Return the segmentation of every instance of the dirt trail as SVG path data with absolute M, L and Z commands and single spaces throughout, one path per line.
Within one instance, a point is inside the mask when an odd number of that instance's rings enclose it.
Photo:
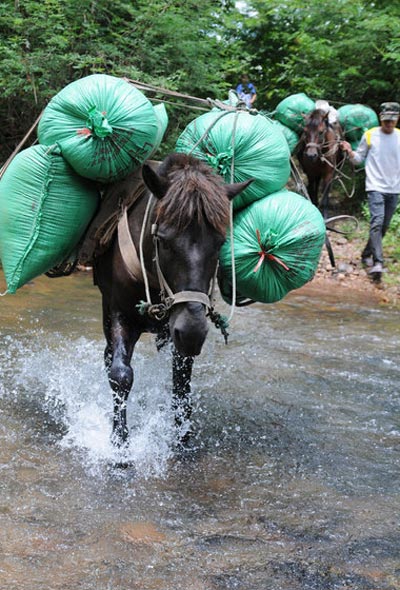
M 335 298 L 344 296 L 362 301 L 369 301 L 387 305 L 400 306 L 400 279 L 394 285 L 393 277 L 384 273 L 380 284 L 373 283 L 362 265 L 360 255 L 364 244 L 359 240 L 349 241 L 342 236 L 330 236 L 336 263 L 336 269 L 332 268 L 326 248 L 324 247 L 316 274 L 313 280 L 302 288 L 311 294 L 317 294 L 323 291 L 325 295 Z

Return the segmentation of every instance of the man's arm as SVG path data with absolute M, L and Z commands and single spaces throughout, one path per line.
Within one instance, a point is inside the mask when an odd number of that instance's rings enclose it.
M 367 155 L 369 149 L 366 138 L 365 133 L 364 133 L 361 140 L 357 150 L 353 151 L 350 143 L 346 141 L 343 141 L 339 144 L 342 150 L 348 153 L 351 162 L 355 164 L 359 164 L 363 162 Z

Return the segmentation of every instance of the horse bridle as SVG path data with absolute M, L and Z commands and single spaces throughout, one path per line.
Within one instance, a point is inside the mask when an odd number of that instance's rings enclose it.
M 318 149 L 318 151 L 320 151 L 322 147 L 323 144 L 322 144 L 315 142 L 309 142 L 305 144 L 305 149 L 308 149 L 310 147 L 314 147 Z
M 138 306 L 140 313 L 146 313 L 154 319 L 160 321 L 166 318 L 174 305 L 190 302 L 202 303 L 206 308 L 211 318 L 215 312 L 212 305 L 215 287 L 218 264 L 213 277 L 208 294 L 202 292 L 186 290 L 174 293 L 168 284 L 162 271 L 159 258 L 159 238 L 157 233 L 158 227 L 157 223 L 152 223 L 151 232 L 155 254 L 154 259 L 157 277 L 150 276 L 145 266 L 143 252 L 143 241 L 147 230 L 149 218 L 155 202 L 155 198 L 151 195 L 147 204 L 143 220 L 140 238 L 140 253 L 139 257 L 130 232 L 128 222 L 127 209 L 125 208 L 118 224 L 118 243 L 122 258 L 131 277 L 138 281 L 143 280 L 145 286 L 146 300 L 141 302 Z M 161 302 L 156 304 L 151 301 L 149 276 L 152 281 L 152 287 L 159 286 Z
M 339 140 L 333 141 L 325 141 L 325 134 L 328 128 L 325 128 L 323 132 L 319 132 L 319 136 L 322 141 L 320 142 L 316 142 L 310 141 L 312 142 L 305 143 L 305 151 L 309 148 L 316 148 L 320 155 L 319 157 L 324 161 L 330 165 L 333 165 L 327 160 L 327 156 L 328 157 L 335 154 L 338 148 Z M 325 153 L 322 152 L 324 146 L 330 146 L 328 145 L 333 144 L 331 148 Z
M 155 223 L 151 225 L 151 233 L 153 237 L 153 242 L 155 255 L 154 259 L 160 291 L 161 304 L 151 304 L 151 299 L 148 301 L 151 305 L 147 311 L 153 318 L 160 320 L 165 319 L 173 306 L 181 303 L 194 302 L 201 303 L 208 309 L 212 308 L 210 298 L 213 297 L 217 268 L 214 274 L 209 291 L 210 296 L 200 291 L 192 291 L 186 290 L 174 293 L 168 284 L 161 269 L 159 257 L 159 238 L 157 232 L 159 224 Z M 145 273 L 144 263 L 142 259 L 142 267 Z

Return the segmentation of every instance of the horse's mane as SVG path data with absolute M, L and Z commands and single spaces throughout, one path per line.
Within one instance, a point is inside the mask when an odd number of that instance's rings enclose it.
M 168 178 L 169 186 L 167 193 L 159 202 L 157 206 L 157 219 L 161 217 L 178 230 L 184 230 L 194 219 L 200 224 L 209 224 L 221 234 L 225 234 L 229 219 L 229 201 L 224 185 L 223 179 L 219 176 L 207 165 L 193 156 L 181 153 L 172 153 L 166 157 L 158 170 L 158 175 Z

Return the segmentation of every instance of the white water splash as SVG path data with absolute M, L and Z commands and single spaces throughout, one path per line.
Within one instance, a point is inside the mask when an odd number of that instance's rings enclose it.
M 3 396 L 12 393 L 14 397 L 23 396 L 33 399 L 66 428 L 66 433 L 59 442 L 62 448 L 76 450 L 82 455 L 90 472 L 97 473 L 106 465 L 122 461 L 133 465 L 141 477 L 162 477 L 165 473 L 176 443 L 176 433 L 171 406 L 171 365 L 168 351 L 157 354 L 153 343 L 138 344 L 134 358 L 135 383 L 129 399 L 127 411 L 130 431 L 130 444 L 124 451 L 115 449 L 110 440 L 112 424 L 112 396 L 103 364 L 103 343 L 82 338 L 72 341 L 55 334 L 42 338 L 35 331 L 35 337 L 29 339 L 29 345 L 13 342 L 13 350 L 5 361 L 9 366 L 8 386 L 0 391 Z

